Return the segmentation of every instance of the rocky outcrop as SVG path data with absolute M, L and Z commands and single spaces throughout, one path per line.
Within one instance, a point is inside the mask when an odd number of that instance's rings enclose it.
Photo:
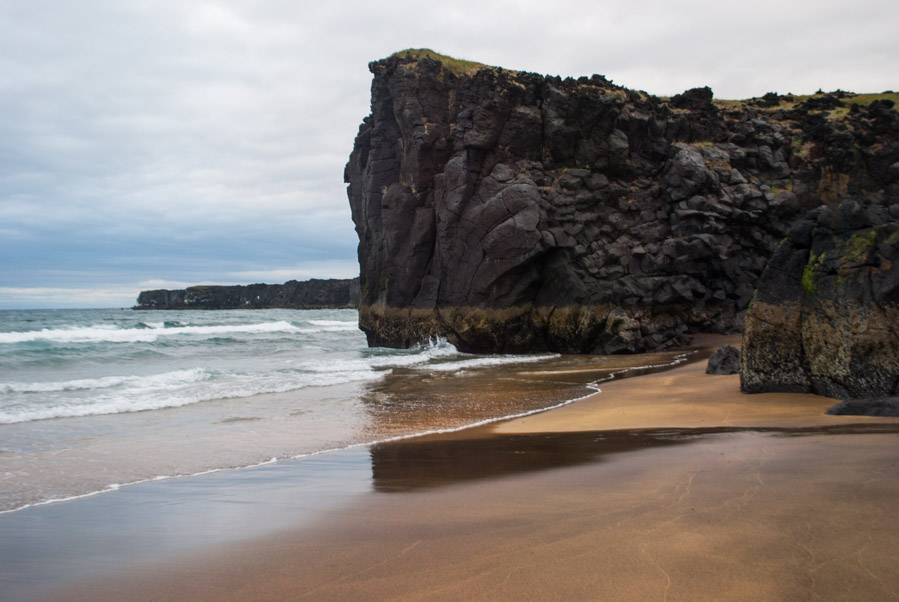
M 899 417 L 899 397 L 858 400 L 850 400 L 844 401 L 828 409 L 827 413 L 833 415 L 857 415 L 883 417 Z
M 740 350 L 731 345 L 722 345 L 713 352 L 709 358 L 706 371 L 707 374 L 722 375 L 729 375 L 738 373 L 740 370 L 740 358 L 741 354 Z
M 821 207 L 812 211 L 797 223 L 775 252 L 763 276 L 745 324 L 742 347 L 741 390 L 750 393 L 772 391 L 810 392 L 842 399 L 886 397 L 899 394 L 899 199 L 899 195 Z
M 351 308 L 358 307 L 359 291 L 359 278 L 351 279 L 313 279 L 306 281 L 291 280 L 283 284 L 259 284 L 228 286 L 196 286 L 181 290 L 168 290 L 164 289 L 143 291 L 139 294 L 135 309 L 147 310 L 154 309 L 253 309 L 276 308 L 306 309 Z
M 798 215 L 842 195 L 896 189 L 899 181 L 899 119 L 888 99 L 859 105 L 843 92 L 803 99 L 773 95 L 741 103 L 713 102 L 711 90 L 702 87 L 666 100 L 614 85 L 602 76 L 562 79 L 456 61 L 425 51 L 409 51 L 372 63 L 372 114 L 363 121 L 345 172 L 353 218 L 359 238 L 361 274 L 360 323 L 371 345 L 403 347 L 443 335 L 462 350 L 486 352 L 539 351 L 606 353 L 646 351 L 683 343 L 691 331 L 737 332 L 765 263 Z

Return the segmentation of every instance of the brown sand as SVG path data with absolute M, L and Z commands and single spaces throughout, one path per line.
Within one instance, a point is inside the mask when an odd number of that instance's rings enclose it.
M 707 361 L 686 364 L 665 372 L 601 384 L 602 392 L 582 401 L 550 412 L 505 422 L 494 428 L 499 433 L 559 432 L 680 427 L 697 428 L 718 426 L 741 427 L 808 427 L 847 424 L 899 424 L 899 419 L 827 415 L 825 410 L 840 402 L 834 399 L 808 394 L 775 393 L 748 395 L 741 394 L 738 375 L 705 375 Z M 740 335 L 705 335 L 698 341 L 711 346 L 725 343 L 740 346 Z
M 899 519 L 895 516 L 899 494 L 899 420 L 823 416 L 834 400 L 804 395 L 739 395 L 736 377 L 705 375 L 703 361 L 664 373 L 604 384 L 602 394 L 561 409 L 452 437 L 423 439 L 372 448 L 374 492 L 353 505 L 334 509 L 316 526 L 229 547 L 201 557 L 175 559 L 115 578 L 66 589 L 60 599 L 286 600 L 291 599 L 460 599 L 781 600 L 804 599 L 899 600 Z

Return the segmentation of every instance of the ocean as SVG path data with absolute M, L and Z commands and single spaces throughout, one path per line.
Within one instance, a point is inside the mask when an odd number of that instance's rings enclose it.
M 451 431 L 562 405 L 599 390 L 599 383 L 608 378 L 684 361 L 684 353 L 671 352 L 639 356 L 465 355 L 441 339 L 411 350 L 368 348 L 355 310 L 309 310 L 135 311 L 127 309 L 92 309 L 84 310 L 0 310 L 0 513 L 108 492 L 139 483 L 252 467 L 422 434 Z

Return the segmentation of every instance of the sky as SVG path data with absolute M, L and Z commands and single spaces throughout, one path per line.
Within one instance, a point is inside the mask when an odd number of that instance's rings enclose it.
M 427 47 L 451 56 L 519 70 L 562 76 L 601 74 L 621 85 L 665 96 L 708 84 L 718 98 L 750 98 L 770 91 L 800 94 L 839 89 L 870 93 L 899 88 L 899 11 L 892 0 L 743 1 L 719 0 L 557 0 L 331 1 L 281 0 L 0 0 L 0 308 L 131 307 L 140 290 L 207 284 L 242 284 L 358 275 L 356 240 L 342 174 L 361 120 L 369 113 L 370 74 L 366 64 L 402 49 Z

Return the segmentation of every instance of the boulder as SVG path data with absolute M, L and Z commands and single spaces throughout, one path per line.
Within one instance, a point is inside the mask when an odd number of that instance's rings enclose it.
M 714 351 L 709 358 L 706 374 L 727 375 L 739 373 L 740 369 L 740 350 L 731 345 L 723 345 Z
M 703 87 L 688 90 L 681 94 L 677 94 L 671 98 L 671 105 L 677 108 L 692 110 L 700 110 L 712 106 L 713 93 L 710 87 Z
M 854 415 L 888 417 L 899 417 L 899 397 L 890 397 L 875 399 L 853 400 L 844 401 L 828 409 L 827 413 L 833 415 Z
M 874 398 L 899 394 L 899 218 L 899 196 L 855 200 L 814 209 L 798 222 L 778 248 L 763 275 L 745 323 L 742 348 L 741 387 L 744 392 L 788 391 L 807 392 L 843 399 Z

